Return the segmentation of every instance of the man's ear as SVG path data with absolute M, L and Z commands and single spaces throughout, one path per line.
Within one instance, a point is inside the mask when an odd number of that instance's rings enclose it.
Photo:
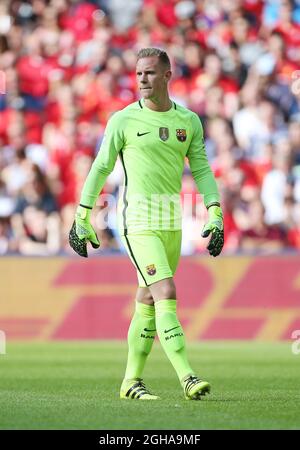
M 165 73 L 165 78 L 167 82 L 170 81 L 170 80 L 172 76 L 172 72 L 171 70 L 167 70 Z

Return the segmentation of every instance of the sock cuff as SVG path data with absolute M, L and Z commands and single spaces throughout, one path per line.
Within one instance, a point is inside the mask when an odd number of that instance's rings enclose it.
M 165 300 L 160 300 L 156 302 L 155 303 L 155 309 L 156 313 L 172 312 L 176 314 L 177 302 L 175 299 L 167 299 Z
M 180 379 L 180 382 L 183 386 L 185 382 L 190 376 L 195 376 L 195 373 L 193 372 L 189 372 L 189 373 L 185 375 L 185 376 Z
M 155 316 L 155 308 L 153 305 L 149 305 L 139 302 L 136 301 L 136 312 L 142 316 L 148 318 L 156 317 Z

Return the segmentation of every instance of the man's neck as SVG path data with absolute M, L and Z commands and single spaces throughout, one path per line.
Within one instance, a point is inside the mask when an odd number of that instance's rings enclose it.
M 169 111 L 172 107 L 172 102 L 169 97 L 167 97 L 163 100 L 157 101 L 156 100 L 148 99 L 144 99 L 145 106 L 150 109 L 154 111 L 160 112 L 164 112 Z

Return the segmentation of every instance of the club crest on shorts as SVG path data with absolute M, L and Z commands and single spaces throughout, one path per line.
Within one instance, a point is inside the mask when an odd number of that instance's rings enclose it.
M 148 275 L 153 276 L 151 275 L 155 275 L 156 271 L 156 268 L 154 264 L 150 264 L 152 265 L 146 266 L 146 270 L 148 274 Z
M 169 137 L 169 129 L 165 127 L 160 127 L 159 130 L 159 136 L 162 141 L 166 141 Z
M 186 141 L 187 136 L 186 134 L 186 130 L 184 129 L 176 129 L 176 136 L 179 141 L 182 142 Z

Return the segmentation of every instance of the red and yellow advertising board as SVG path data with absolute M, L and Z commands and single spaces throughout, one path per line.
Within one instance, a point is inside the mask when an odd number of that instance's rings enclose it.
M 118 256 L 84 259 L 74 258 L 1 258 L 0 263 L 1 282 L 0 289 L 0 329 L 5 332 L 7 339 L 55 340 L 68 339 L 125 339 L 133 309 L 136 286 L 136 277 L 134 268 L 126 257 Z M 215 258 L 197 257 L 182 258 L 176 277 L 179 315 L 188 340 L 225 339 L 251 339 L 263 341 L 283 340 L 290 339 L 293 331 L 300 328 L 300 256 L 240 257 Z

